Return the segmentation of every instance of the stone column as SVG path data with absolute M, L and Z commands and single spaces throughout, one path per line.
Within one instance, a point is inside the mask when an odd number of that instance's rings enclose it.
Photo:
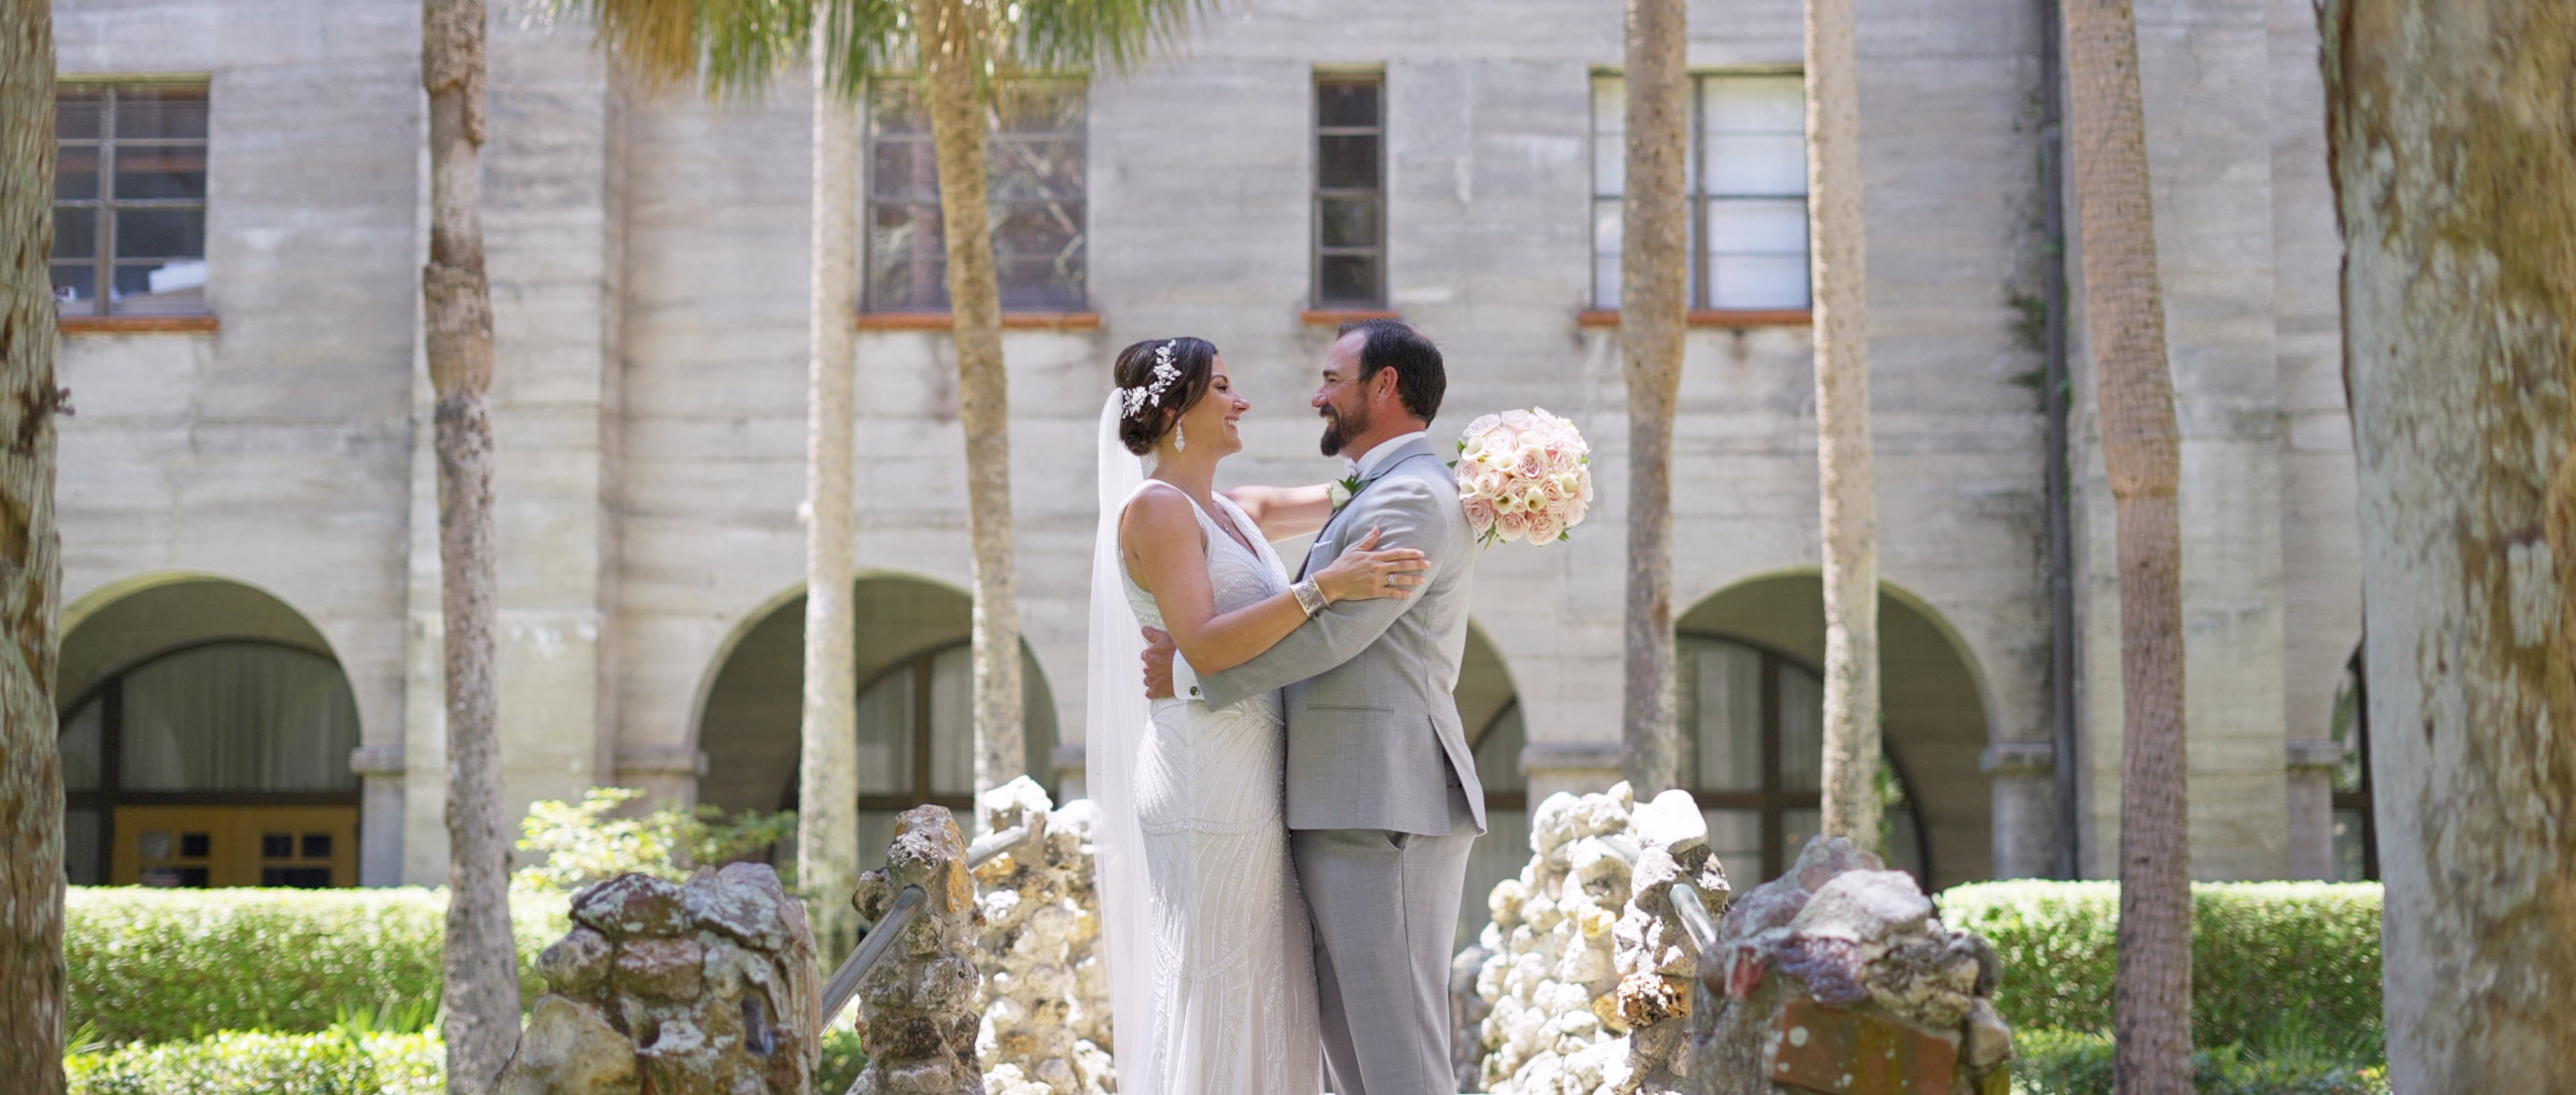
M 946 808 L 927 804 L 899 814 L 885 867 L 863 873 L 851 899 L 863 920 L 876 924 L 905 889 L 918 886 L 926 895 L 920 911 L 859 984 L 867 1065 L 851 1090 L 854 1095 L 982 1095 L 985 1089 L 974 1046 L 982 1020 L 974 1011 L 981 979 L 977 964 L 983 918 L 967 863 L 968 844 Z
M 2056 804 L 2054 743 L 2045 741 L 2001 741 L 1990 744 L 1980 758 L 1980 770 L 1991 777 L 1994 872 L 1996 878 L 2054 877 L 2058 841 L 2074 839 L 2074 834 L 2061 832 Z
M 2288 878 L 2298 879 L 2333 880 L 2336 873 L 2333 827 L 2333 790 L 2346 756 L 2346 744 L 2331 740 L 2292 740 L 2287 743 Z

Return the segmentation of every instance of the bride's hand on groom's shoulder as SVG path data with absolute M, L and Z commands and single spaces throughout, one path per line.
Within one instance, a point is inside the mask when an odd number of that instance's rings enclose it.
M 1428 559 L 1421 550 L 1409 548 L 1377 548 L 1383 529 L 1373 527 L 1363 538 L 1346 548 L 1334 562 L 1313 576 L 1327 603 L 1343 601 L 1409 597 L 1413 589 L 1427 582 Z

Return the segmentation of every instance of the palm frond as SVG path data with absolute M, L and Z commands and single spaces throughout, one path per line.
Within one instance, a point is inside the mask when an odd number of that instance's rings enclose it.
M 698 83 L 711 98 L 761 94 L 778 74 L 806 67 L 818 23 L 824 35 L 826 76 L 845 97 L 855 97 L 867 73 L 905 50 L 900 5 L 889 0 L 546 0 L 548 15 L 574 14 L 590 22 L 609 58 L 651 88 Z
M 1213 0 L 978 0 L 999 8 L 1010 37 L 1005 56 L 1030 69 L 1061 71 L 1100 69 L 1128 72 L 1177 43 L 1190 18 L 1213 7 Z

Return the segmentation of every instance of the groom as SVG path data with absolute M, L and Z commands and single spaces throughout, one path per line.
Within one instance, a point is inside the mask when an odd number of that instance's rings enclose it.
M 1484 829 L 1483 795 L 1452 694 L 1464 649 L 1475 550 L 1450 469 L 1424 434 L 1446 390 L 1441 352 L 1425 335 L 1400 321 L 1371 320 L 1346 325 L 1328 353 L 1313 404 L 1326 421 L 1322 450 L 1351 460 L 1356 489 L 1318 534 L 1299 575 L 1327 564 L 1374 528 L 1382 531 L 1377 547 L 1414 547 L 1429 556 L 1428 578 L 1413 596 L 1330 604 L 1268 651 L 1236 667 L 1197 680 L 1156 633 L 1146 654 L 1149 694 L 1186 694 L 1219 708 L 1271 689 L 1284 689 L 1287 725 L 1285 803 L 1292 858 L 1312 920 L 1324 1049 L 1337 1095 L 1427 1095 L 1454 1092 L 1447 979 L 1470 847 Z

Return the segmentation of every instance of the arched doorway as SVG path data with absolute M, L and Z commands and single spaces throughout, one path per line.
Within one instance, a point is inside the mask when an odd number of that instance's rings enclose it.
M 937 583 L 904 576 L 871 576 L 854 586 L 857 677 L 859 843 L 863 868 L 881 864 L 896 812 L 927 802 L 947 806 L 971 826 L 973 759 L 970 633 L 972 603 L 967 594 Z M 787 597 L 750 626 L 716 672 L 699 719 L 699 747 L 709 759 L 698 786 L 698 801 L 730 811 L 796 808 L 803 677 L 804 597 Z M 1053 793 L 1056 783 L 1052 759 L 1057 737 L 1055 706 L 1045 675 L 1023 645 L 1025 771 Z
M 2336 693 L 2331 719 L 2331 738 L 2343 747 L 2343 759 L 2333 774 L 2331 783 L 2333 882 L 2377 881 L 2380 876 L 2370 763 L 2370 733 L 2364 648 L 2357 647 L 2346 665 Z
M 1739 888 L 1778 875 L 1816 831 L 1820 796 L 1823 621 L 1821 578 L 1810 572 L 1753 579 L 1712 594 L 1680 618 L 1679 702 L 1687 739 L 1685 776 L 1711 821 L 1710 839 Z M 1935 889 L 1986 877 L 1991 871 L 1991 791 L 1978 763 L 1989 736 L 1981 686 L 1965 651 L 1928 607 L 1884 585 L 1879 605 L 1883 746 L 1903 809 L 1891 811 L 1888 847 L 1891 866 L 1908 869 Z M 1758 879 L 1735 865 L 1758 866 Z
M 348 761 L 360 738 L 356 704 L 346 677 L 322 635 L 288 605 L 252 587 L 219 579 L 188 577 L 141 587 L 81 613 L 63 641 L 59 678 L 67 875 L 72 884 L 133 884 L 172 887 L 273 886 L 317 888 L 355 885 L 360 791 Z
M 1471 946 L 1489 919 L 1488 896 L 1495 885 L 1518 874 L 1530 857 L 1530 816 L 1526 778 L 1519 761 L 1528 740 L 1515 688 L 1499 652 L 1482 630 L 1471 623 L 1458 681 L 1453 692 L 1485 795 L 1488 834 L 1476 841 L 1471 852 L 1455 948 Z

